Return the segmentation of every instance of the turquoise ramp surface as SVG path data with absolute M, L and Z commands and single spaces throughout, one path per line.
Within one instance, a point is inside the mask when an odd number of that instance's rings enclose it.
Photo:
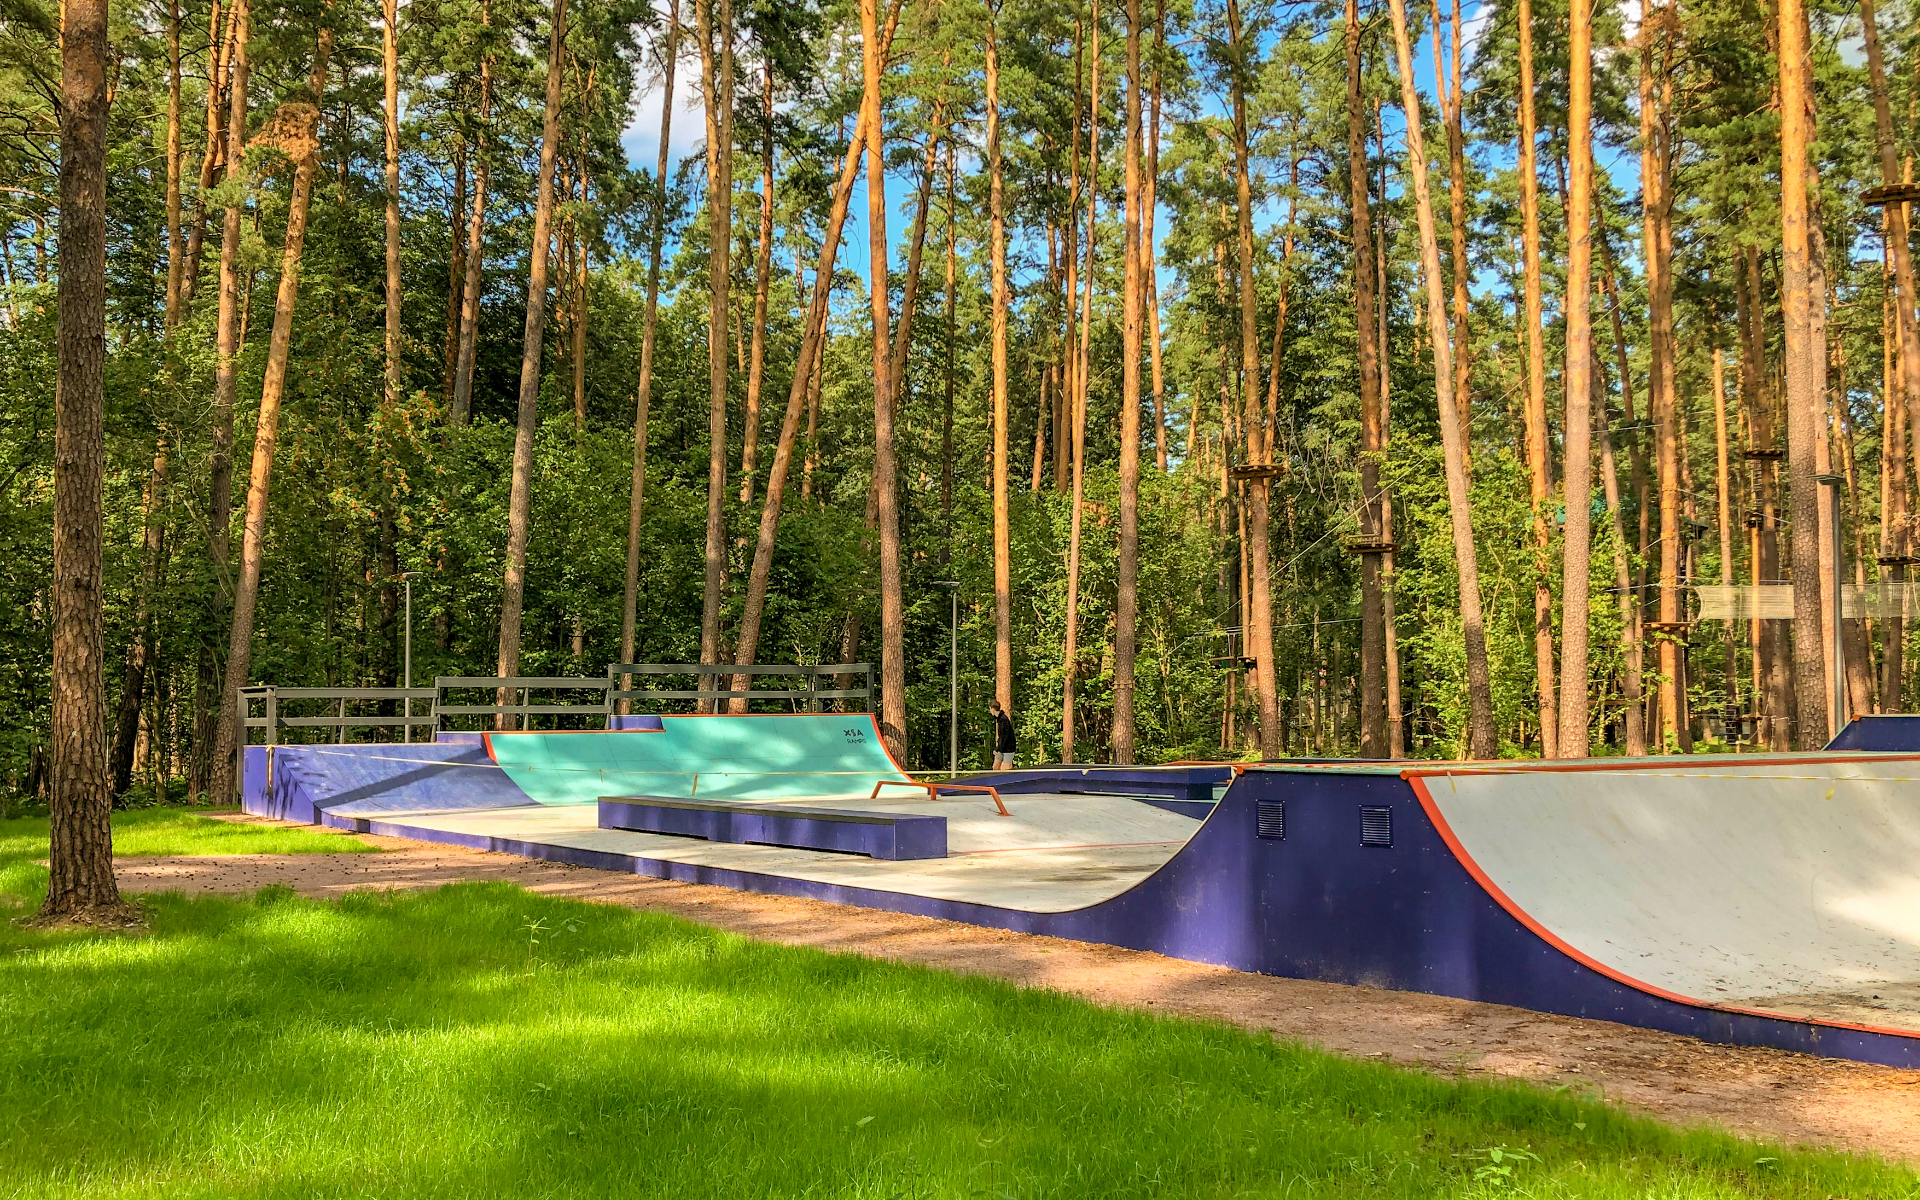
M 877 782 L 909 780 L 886 752 L 873 719 L 869 714 L 666 715 L 661 730 L 499 733 L 485 735 L 489 754 L 510 779 L 538 804 L 588 806 L 603 796 L 626 795 L 718 799 L 770 799 L 869 796 Z

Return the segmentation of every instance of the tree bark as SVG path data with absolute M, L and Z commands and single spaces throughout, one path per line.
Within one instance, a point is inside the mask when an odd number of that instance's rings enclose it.
M 237 398 L 238 358 L 245 336 L 240 264 L 244 197 L 236 197 L 223 213 L 216 334 L 214 413 L 209 469 L 208 548 L 215 588 L 207 606 L 208 676 L 217 679 L 221 673 L 212 648 L 218 627 L 226 621 L 233 583 L 229 569 L 234 414 Z M 231 169 L 239 169 L 245 149 L 251 7 L 248 0 L 237 0 L 229 20 L 232 26 L 231 71 L 225 157 Z M 231 701 L 209 688 L 198 691 L 199 744 L 213 746 L 216 757 L 221 744 L 231 745 L 234 734 L 221 728 L 218 715 L 227 711 Z M 216 760 L 208 762 L 210 788 L 218 803 L 229 803 L 232 789 L 219 786 L 232 780 L 232 764 Z
M 1075 31 L 1075 80 L 1069 146 L 1066 218 L 1062 231 L 1064 266 L 1064 293 L 1060 370 L 1063 392 L 1059 406 L 1061 423 L 1056 436 L 1055 467 L 1055 490 L 1064 496 L 1070 489 L 1071 426 L 1078 395 L 1079 338 L 1073 314 L 1078 301 L 1079 237 L 1081 115 L 1085 93 L 1084 21 L 1076 14 Z
M 1647 754 L 1646 711 L 1644 692 L 1644 609 L 1627 556 L 1635 543 L 1628 541 L 1622 524 L 1620 560 L 1628 574 L 1618 579 L 1622 619 L 1624 725 L 1627 755 L 1636 757 Z M 1634 391 L 1615 277 L 1612 252 L 1603 212 L 1598 227 L 1602 269 L 1602 289 L 1606 297 L 1623 402 L 1623 420 L 1628 427 L 1637 425 Z M 1630 477 L 1640 522 L 1638 550 L 1644 555 L 1647 546 L 1648 478 L 1644 441 L 1636 433 L 1629 437 Z M 1597 349 L 1593 361 L 1599 361 Z
M 189 227 L 186 249 L 187 259 L 182 282 L 182 304 L 191 304 L 197 292 L 204 246 L 206 202 L 223 158 L 225 133 L 221 116 L 223 100 L 230 100 L 228 77 L 231 47 L 237 35 L 237 24 L 230 10 L 223 30 L 220 0 L 212 0 L 209 11 L 208 80 L 204 123 L 206 138 Z
M 762 168 L 753 324 L 749 335 L 750 343 L 745 412 L 743 426 L 742 477 L 739 500 L 742 508 L 751 503 L 755 486 L 764 365 L 766 325 L 770 292 L 774 205 L 774 106 L 770 59 L 763 66 L 762 115 L 765 124 L 762 151 Z
M 1459 0 L 1452 0 L 1450 27 L 1451 44 L 1449 102 L 1445 107 L 1449 154 L 1449 187 L 1453 298 L 1453 351 L 1456 402 L 1463 415 L 1471 413 L 1471 390 L 1470 285 L 1472 270 L 1468 256 L 1463 114 L 1462 60 L 1462 20 Z M 1463 444 L 1469 469 L 1471 462 L 1471 420 L 1463 421 Z M 1435 39 L 1438 44 L 1437 20 Z
M 1136 718 L 1135 705 L 1138 607 L 1141 366 L 1145 286 L 1142 258 L 1143 215 L 1142 138 L 1141 0 L 1126 0 L 1127 64 L 1124 165 L 1124 217 L 1122 383 L 1119 458 L 1119 535 L 1116 596 L 1113 755 L 1117 764 L 1132 764 L 1136 757 Z M 1242 153 L 1241 196 L 1247 197 L 1245 105 L 1242 101 L 1239 124 Z M 1251 258 L 1243 244 L 1243 279 L 1251 287 Z M 1243 206 L 1243 243 L 1250 233 L 1250 211 Z M 1236 0 L 1228 0 L 1238 42 Z M 1257 382 L 1258 361 L 1256 345 L 1252 381 Z M 1263 722 L 1263 743 L 1270 738 Z M 1277 708 L 1272 725 L 1277 736 Z M 1270 609 L 1263 615 L 1270 627 Z
M 384 382 L 386 404 L 397 407 L 403 390 L 402 367 L 403 293 L 401 271 L 399 139 L 398 44 L 397 12 L 398 0 L 381 0 L 383 21 L 384 122 L 385 141 L 385 278 L 386 292 L 384 346 L 385 361 Z
M 1890 489 L 1890 503 L 1883 512 L 1883 527 L 1891 530 L 1884 553 L 1895 557 L 1909 553 L 1906 524 L 1906 460 L 1904 439 L 1888 436 L 1903 426 L 1914 433 L 1913 464 L 1920 472 L 1920 325 L 1915 318 L 1916 286 L 1911 244 L 1910 215 L 1906 202 L 1882 205 L 1883 241 L 1892 253 L 1895 371 L 1884 383 L 1884 401 L 1887 413 L 1881 453 L 1894 455 L 1899 487 Z M 1861 9 L 1882 184 L 1890 185 L 1902 182 L 1890 109 L 1884 60 L 1873 0 L 1862 0 Z M 1887 636 L 1883 667 L 1890 686 L 1883 688 L 1882 711 L 1900 712 L 1903 674 L 1903 622 L 1897 617 L 1885 621 Z M 1894 578 L 1904 583 L 1905 567 L 1892 567 Z
M 1716 467 L 1716 494 L 1721 586 L 1731 589 L 1734 584 L 1733 513 L 1731 501 L 1730 455 L 1724 384 L 1723 354 L 1717 344 L 1711 348 L 1711 386 L 1714 404 Z M 1723 663 L 1725 709 L 1730 717 L 1738 712 L 1737 678 L 1738 674 L 1736 623 L 1730 620 L 1727 624 Z M 1727 740 L 1731 741 L 1734 735 L 1730 730 Z
M 835 188 L 815 276 L 814 294 L 808 313 L 764 500 L 736 642 L 735 664 L 743 667 L 754 662 L 784 498 L 800 422 L 824 342 L 839 240 L 842 235 L 868 134 L 867 122 L 862 112 Z M 742 692 L 751 687 L 751 675 L 737 674 L 732 678 L 731 691 Z M 729 699 L 730 711 L 741 714 L 750 710 L 747 699 L 737 696 Z M 908 317 L 903 313 L 903 330 Z
M 164 547 L 164 510 L 169 466 L 169 441 L 164 429 L 157 440 L 153 466 L 144 491 L 141 583 L 133 598 L 132 630 L 115 719 L 109 766 L 110 795 L 121 796 L 129 789 L 145 693 L 147 669 L 154 655 L 151 606 L 158 587 Z M 168 267 L 163 326 L 168 383 L 175 384 L 174 333 L 183 314 L 182 281 L 185 265 L 181 217 L 181 109 L 180 14 L 178 0 L 168 0 L 168 106 L 166 152 L 167 175 L 165 209 Z
M 108 100 L 108 7 L 104 0 L 66 0 L 61 30 L 58 329 L 58 376 L 55 400 L 50 849 L 50 878 L 42 917 L 79 921 L 111 920 L 124 914 L 113 875 L 104 680 L 105 275 L 105 177 Z
M 442 400 L 450 408 L 452 403 L 455 375 L 458 361 L 465 264 L 463 214 L 466 207 L 467 147 L 464 139 L 455 142 L 453 157 L 453 183 L 449 215 L 449 264 L 447 314 L 444 352 Z
M 1418 94 L 1412 70 L 1404 0 L 1389 0 L 1404 113 L 1407 118 L 1407 146 L 1418 220 L 1427 297 L 1427 317 L 1435 363 L 1435 376 L 1453 540 L 1459 577 L 1463 640 L 1465 644 L 1469 709 L 1468 749 L 1471 757 L 1486 759 L 1497 755 L 1484 624 L 1465 464 L 1462 413 L 1457 409 L 1435 224 L 1429 191 Z M 1575 104 L 1585 101 L 1581 82 L 1586 72 L 1584 21 L 1576 4 L 1574 56 Z M 1584 308 L 1585 232 L 1576 236 L 1574 267 L 1582 280 L 1577 302 Z M 1585 455 L 1586 430 L 1576 429 L 1570 397 L 1568 427 L 1570 487 L 1574 438 L 1578 437 Z M 1585 691 L 1580 688 L 1580 737 L 1585 738 Z M 1569 530 L 1575 519 L 1573 492 L 1569 491 Z M 1579 597 L 1585 606 L 1584 574 Z M 1576 302 L 1570 294 L 1568 307 L 1571 314 Z M 1579 482 L 1585 486 L 1584 458 Z M 1577 516 L 1584 526 L 1586 515 L 1583 508 Z M 1582 648 L 1581 676 L 1584 680 L 1584 644 Z
M 667 178 L 679 29 L 679 0 L 668 0 L 666 41 L 663 53 L 662 114 L 648 236 L 649 257 L 633 444 L 622 613 L 621 664 L 632 664 L 635 652 L 640 539 L 643 509 L 649 416 L 658 311 L 659 280 L 669 191 Z M 633 677 L 629 674 L 623 687 L 631 690 Z M 630 711 L 631 702 L 622 701 L 622 713 Z
M 1142 268 L 1145 290 L 1145 316 L 1151 363 L 1156 466 L 1163 474 L 1169 470 L 1168 434 L 1157 284 L 1155 233 L 1163 77 L 1162 59 L 1166 51 L 1164 0 L 1155 0 L 1155 56 L 1149 81 L 1146 168 L 1143 202 L 1143 229 L 1141 239 Z
M 568 0 L 554 0 L 550 23 L 542 141 L 540 150 L 534 225 L 529 253 L 529 278 L 508 513 L 508 542 L 504 575 L 496 675 L 509 678 L 519 673 L 522 615 L 529 529 L 534 438 L 538 421 L 538 404 L 548 284 L 548 259 L 555 184 L 555 163 L 558 147 Z M 506 730 L 516 726 L 512 714 L 497 714 L 496 728 Z M 508 704 L 509 688 L 498 689 L 496 703 Z
M 1359 378 L 1362 438 L 1360 464 L 1363 540 L 1374 545 L 1386 545 L 1386 517 L 1379 476 L 1385 448 L 1375 290 L 1376 269 L 1369 195 L 1370 177 L 1366 151 L 1367 112 L 1362 94 L 1361 30 L 1357 0 L 1346 0 L 1344 16 L 1344 40 L 1346 76 L 1348 180 L 1350 196 L 1355 305 L 1356 351 Z M 1360 757 L 1378 759 L 1392 756 L 1384 695 L 1385 615 L 1382 572 L 1385 555 L 1368 549 L 1361 556 L 1362 611 Z
M 1079 592 L 1084 514 L 1085 437 L 1091 301 L 1093 292 L 1098 196 L 1098 135 L 1100 62 L 1099 53 L 1099 0 L 1092 0 L 1090 27 L 1091 86 L 1089 90 L 1089 129 L 1086 200 L 1087 216 L 1085 286 L 1078 333 L 1071 351 L 1074 365 L 1070 402 L 1072 406 L 1072 485 L 1063 665 L 1062 762 L 1075 762 Z M 1070 249 L 1069 281 L 1071 287 L 1074 257 Z
M 1656 44 L 1671 17 L 1668 9 L 1650 8 L 1642 27 L 1640 54 L 1640 107 L 1643 238 L 1649 308 L 1649 405 L 1653 422 L 1660 519 L 1657 646 L 1659 667 L 1658 718 L 1650 738 L 1661 752 L 1690 748 L 1682 677 L 1679 579 L 1680 559 L 1680 447 L 1676 413 L 1675 370 L 1676 349 L 1672 313 L 1671 245 L 1665 228 L 1671 202 L 1670 124 L 1656 89 L 1656 76 L 1664 76 L 1664 61 L 1656 61 Z
M 473 150 L 474 168 L 472 211 L 468 227 L 456 368 L 449 420 L 455 427 L 467 424 L 471 417 L 471 398 L 477 342 L 478 309 L 484 254 L 484 219 L 489 179 L 488 136 L 492 90 L 491 55 L 483 52 L 480 68 L 480 91 L 477 116 L 478 133 Z M 490 9 L 486 0 L 481 1 L 482 26 L 490 26 Z
M 1261 379 L 1255 284 L 1251 180 L 1251 151 L 1245 75 L 1247 51 L 1236 0 L 1227 0 L 1226 10 L 1233 63 L 1229 67 L 1236 201 L 1243 441 L 1246 464 L 1257 467 L 1270 465 L 1264 419 L 1260 405 Z M 1245 637 L 1255 663 L 1255 689 L 1259 715 L 1259 746 L 1263 760 L 1279 756 L 1277 685 L 1274 671 L 1269 558 L 1269 480 L 1262 474 L 1247 480 L 1246 495 L 1249 588 L 1243 596 Z M 1123 358 L 1131 364 L 1136 356 L 1126 353 Z
M 588 232 L 582 228 L 590 200 L 590 180 L 584 151 L 576 163 L 578 179 L 577 197 L 583 219 L 568 222 L 572 227 L 572 277 L 570 281 L 569 330 L 572 345 L 570 361 L 576 439 L 583 434 L 586 428 L 588 403 L 587 380 L 587 341 L 590 313 L 590 248 Z M 576 625 L 576 645 L 579 639 Z
M 881 574 L 881 734 L 896 757 L 904 752 L 906 726 L 904 644 L 904 615 L 894 434 L 893 378 L 891 370 L 884 128 L 882 122 L 882 75 L 884 63 L 879 37 L 878 0 L 860 0 L 863 64 L 862 110 L 866 133 L 874 394 L 874 482 Z
M 157 440 L 151 473 L 143 496 L 142 568 L 132 616 L 132 635 L 129 640 L 121 694 L 117 708 L 109 767 L 110 797 L 123 795 L 129 790 L 149 666 L 155 654 L 152 607 L 159 585 L 165 545 L 164 507 L 169 474 L 170 444 L 164 431 Z
M 1520 135 L 1518 168 L 1521 199 L 1527 388 L 1524 413 L 1534 549 L 1534 648 L 1543 758 L 1557 758 L 1558 710 L 1551 590 L 1552 486 L 1545 390 L 1539 212 L 1531 0 L 1517 0 Z
M 1822 645 L 1818 527 L 1820 502 L 1815 441 L 1824 437 L 1824 347 L 1815 344 L 1812 306 L 1825 300 L 1811 293 L 1808 188 L 1813 176 L 1809 155 L 1811 103 L 1806 13 L 1801 0 L 1779 0 L 1779 79 L 1781 114 L 1782 242 L 1781 298 L 1785 336 L 1785 372 L 1791 515 L 1791 552 L 1794 583 L 1793 664 L 1797 717 L 1795 727 L 1799 749 L 1817 749 L 1827 742 L 1828 702 L 1826 647 Z
M 942 421 L 941 504 L 943 538 L 940 549 L 940 562 L 943 567 L 950 563 L 953 528 L 954 476 L 954 408 L 957 301 L 957 227 L 956 146 L 950 138 L 947 144 L 946 180 L 947 216 L 944 291 L 945 304 L 944 389 Z
M 1561 679 L 1559 685 L 1559 725 L 1555 749 L 1560 758 L 1586 757 L 1589 752 L 1589 636 L 1592 347 L 1590 309 L 1591 285 L 1592 158 L 1591 143 L 1591 24 L 1588 9 L 1575 4 L 1570 21 L 1569 157 L 1570 181 L 1567 210 L 1569 250 L 1565 303 L 1566 340 L 1564 463 L 1563 468 L 1565 515 L 1563 550 Z
M 1007 336 L 1008 281 L 1006 257 L 1006 221 L 1002 167 L 998 70 L 997 3 L 989 13 L 986 29 L 985 58 L 985 132 L 989 204 L 989 250 L 992 293 L 990 303 L 992 394 L 991 398 L 994 623 L 995 637 L 995 697 L 1004 710 L 1012 711 L 1011 586 L 1009 415 Z
M 165 224 L 168 262 L 164 317 L 164 329 L 170 334 L 181 318 L 183 276 L 186 262 L 181 241 L 181 167 L 182 149 L 181 120 L 182 90 L 180 43 L 180 17 L 179 0 L 168 0 L 167 48 L 168 64 L 168 84 L 166 150 Z
M 726 491 L 729 291 L 731 274 L 732 116 L 732 29 L 730 0 L 696 0 L 702 60 L 702 88 L 705 100 L 707 143 L 706 156 L 709 221 L 709 301 L 708 324 L 709 390 L 709 470 L 700 656 L 701 664 L 720 663 L 721 613 L 726 575 Z M 702 699 L 697 706 L 702 713 L 718 710 L 712 699 Z M 712 690 L 714 676 L 701 676 L 700 690 Z
M 251 462 L 243 531 L 241 569 L 235 585 L 218 736 L 213 767 L 214 795 L 223 797 L 233 794 L 236 747 L 240 736 L 238 689 L 248 684 L 256 607 L 267 529 L 269 492 L 300 280 L 305 234 L 318 158 L 318 120 L 325 89 L 332 39 L 332 30 L 322 27 L 317 37 L 310 80 L 311 102 L 295 102 L 282 108 L 291 129 L 280 137 L 280 146 L 296 163 L 288 205 L 287 224 Z

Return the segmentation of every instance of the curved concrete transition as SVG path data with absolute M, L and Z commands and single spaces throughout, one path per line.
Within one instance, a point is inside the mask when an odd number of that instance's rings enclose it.
M 664 878 L 815 898 L 1150 951 L 1257 972 L 1446 995 L 1655 1028 L 1721 1042 L 1769 1046 L 1903 1066 L 1920 1066 L 1920 755 L 1862 753 L 1496 764 L 1269 764 L 1246 767 L 1216 804 L 1165 798 L 1209 793 L 1222 767 L 1040 769 L 993 776 L 1014 816 L 998 817 L 986 797 L 890 795 L 869 801 L 870 781 L 899 771 L 844 731 L 866 717 L 667 717 L 660 732 L 489 735 L 494 782 L 467 811 L 371 812 L 320 800 L 311 809 L 325 823 Z M 730 798 L 774 806 L 830 800 L 844 809 L 946 816 L 949 853 L 945 859 L 898 860 L 599 828 L 588 797 L 606 783 L 659 779 L 691 791 L 695 775 Z M 351 806 L 380 802 L 360 781 Z M 287 775 L 307 777 L 318 754 Z
M 1757 764 L 1735 758 L 1670 766 L 1414 775 L 1414 783 L 1440 832 L 1482 886 L 1551 944 L 1653 994 L 1730 1008 L 1920 1030 L 1920 762 L 1910 758 L 1805 759 Z

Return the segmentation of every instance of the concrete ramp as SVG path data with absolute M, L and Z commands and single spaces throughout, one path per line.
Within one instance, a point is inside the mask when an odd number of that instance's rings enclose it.
M 248 811 L 284 819 L 320 823 L 326 814 L 364 817 L 496 809 L 526 806 L 530 799 L 490 759 L 478 741 L 403 744 L 249 747 Z
M 499 733 L 484 735 L 490 757 L 533 802 L 549 805 L 596 804 L 600 797 L 628 795 L 710 799 L 867 798 L 878 781 L 901 782 L 909 779 L 887 752 L 870 714 L 666 715 L 659 730 Z
M 1734 1009 L 1760 1010 L 1877 1026 L 1920 1029 L 1920 761 L 1856 757 L 1749 765 L 1737 759 L 1657 767 L 1587 764 L 1556 770 L 1415 776 L 1414 783 L 1442 835 L 1489 894 L 1556 948 L 1655 995 Z
M 1920 752 L 1920 715 L 1906 714 L 1881 714 L 1853 718 L 1828 745 L 1825 749 L 1875 752 Z

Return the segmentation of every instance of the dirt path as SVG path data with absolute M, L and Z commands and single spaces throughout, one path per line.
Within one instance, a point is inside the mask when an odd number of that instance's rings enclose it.
M 546 894 L 671 913 L 762 940 L 908 962 L 1072 993 L 1098 1003 L 1225 1021 L 1356 1057 L 1371 1057 L 1446 1075 L 1510 1077 L 1595 1091 L 1635 1109 L 1682 1124 L 1707 1124 L 1781 1142 L 1859 1151 L 1920 1163 L 1920 1073 L 1760 1049 L 1713 1046 L 1672 1035 L 1603 1022 L 1548 1016 L 1498 1005 L 1249 974 L 1129 950 L 1019 934 L 906 915 L 659 880 L 391 838 L 368 838 L 387 853 L 121 859 L 116 866 L 122 888 L 132 891 L 237 892 L 281 882 L 308 896 L 331 897 L 356 888 L 425 888 L 461 880 L 503 880 Z

